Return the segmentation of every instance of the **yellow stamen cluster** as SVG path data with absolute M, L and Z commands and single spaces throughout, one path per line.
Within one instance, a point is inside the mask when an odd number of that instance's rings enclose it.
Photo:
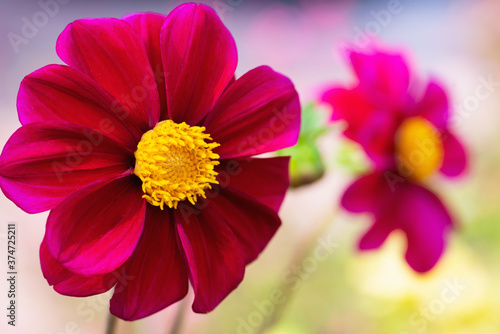
M 136 162 L 134 172 L 142 181 L 143 197 L 152 205 L 159 206 L 163 211 L 165 203 L 169 208 L 177 208 L 178 202 L 186 199 L 194 205 L 198 196 L 205 198 L 205 189 L 210 189 L 212 184 L 217 184 L 216 177 L 218 173 L 213 168 L 219 164 L 219 156 L 211 151 L 220 145 L 214 142 L 206 143 L 212 140 L 209 134 L 204 133 L 205 127 L 190 126 L 185 123 L 177 124 L 170 120 L 166 120 L 158 123 L 153 129 L 143 134 L 135 153 Z
M 404 171 L 405 176 L 417 181 L 421 181 L 428 177 L 442 165 L 444 153 L 443 145 L 440 132 L 430 123 L 425 119 L 418 117 L 414 117 L 408 119 L 403 122 L 398 131 L 396 139 L 396 149 L 398 158 L 399 168 Z

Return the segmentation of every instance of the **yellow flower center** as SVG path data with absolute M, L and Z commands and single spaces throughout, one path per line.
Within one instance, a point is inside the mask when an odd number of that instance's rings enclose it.
M 400 127 L 396 136 L 396 149 L 399 172 L 404 176 L 413 179 L 417 181 L 421 181 L 428 177 L 442 165 L 444 152 L 442 142 L 439 131 L 430 123 L 424 119 L 419 117 L 413 117 L 404 121 Z
M 219 184 L 216 180 L 217 173 L 213 168 L 219 164 L 219 156 L 211 151 L 221 145 L 215 142 L 207 143 L 212 140 L 209 134 L 204 133 L 205 127 L 190 126 L 185 123 L 177 124 L 170 120 L 166 120 L 158 123 L 153 129 L 143 134 L 135 153 L 136 162 L 134 172 L 142 181 L 143 197 L 152 205 L 159 206 L 163 210 L 165 204 L 170 208 L 177 208 L 178 202 L 188 199 L 190 203 L 195 204 L 198 196 L 205 198 L 205 189 L 210 189 L 212 184 Z

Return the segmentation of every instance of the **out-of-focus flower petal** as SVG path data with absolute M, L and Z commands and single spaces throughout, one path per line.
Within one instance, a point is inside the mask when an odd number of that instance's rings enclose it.
M 396 109 L 405 104 L 409 87 L 410 79 L 410 74 L 404 58 L 398 54 L 388 54 L 375 51 L 371 55 L 352 51 L 349 56 L 354 70 L 359 80 L 359 87 L 365 95 L 368 101 L 380 107 L 385 106 L 388 112 L 400 112 Z
M 190 125 L 195 125 L 207 115 L 234 75 L 237 63 L 237 52 L 234 40 L 213 9 L 205 5 L 189 3 L 181 5 L 174 9 L 166 19 L 161 32 L 162 59 L 166 78 L 168 112 L 172 120 L 178 123 L 185 122 Z
M 64 122 L 51 121 L 45 122 L 31 123 L 20 128 L 14 133 L 6 144 L 0 158 L 0 183 L 2 190 L 7 197 L 28 213 L 36 213 L 52 209 L 70 194 L 92 183 L 113 179 L 124 175 L 131 174 L 131 153 L 119 144 L 98 132 L 82 126 Z
M 409 265 L 417 272 L 426 272 L 433 268 L 443 253 L 444 248 L 445 238 L 452 227 L 452 221 L 448 212 L 438 197 L 428 190 L 418 185 L 414 185 L 406 188 L 406 193 L 403 199 L 400 200 L 398 210 L 403 231 L 407 234 L 408 246 L 406 255 L 406 259 Z
M 288 147 L 294 145 L 297 141 L 300 128 L 300 106 L 297 93 L 291 81 L 287 78 L 275 72 L 270 67 L 262 66 L 248 72 L 232 84 L 217 103 L 213 110 L 208 116 L 205 122 L 207 130 L 215 141 L 222 145 L 214 151 L 224 159 L 228 159 L 236 157 L 256 155 Z
M 350 89 L 334 88 L 327 91 L 323 94 L 322 100 L 332 106 L 333 109 L 332 120 L 345 120 L 347 123 L 347 129 L 343 132 L 346 137 L 361 145 L 367 154 L 374 163 L 378 169 L 389 168 L 394 165 L 394 134 L 399 124 L 399 118 L 395 118 L 389 113 L 382 111 L 367 101 L 359 88 Z
M 160 103 L 161 107 L 160 112 L 160 120 L 168 119 L 165 82 L 165 74 L 162 61 L 160 39 L 160 35 L 161 29 L 166 18 L 166 16 L 158 13 L 132 13 L 121 18 L 130 24 L 139 33 L 143 40 L 149 61 L 151 65 L 157 86 L 160 99 Z
M 274 210 L 256 201 L 237 192 L 226 189 L 220 189 L 220 193 L 210 200 L 210 205 L 226 223 L 230 227 L 240 244 L 247 264 L 255 260 L 267 245 L 281 224 L 279 217 Z
M 397 185 L 391 188 L 386 174 L 381 172 L 367 175 L 354 182 L 346 191 L 342 199 L 342 206 L 353 213 L 368 212 L 373 214 L 375 220 L 372 226 L 360 240 L 359 246 L 360 250 L 368 250 L 380 247 L 390 233 L 398 228 L 407 235 L 408 247 L 406 258 L 408 263 L 416 272 L 425 272 L 431 269 L 441 256 L 444 246 L 444 236 L 452 226 L 451 218 L 441 201 L 431 192 L 423 187 L 410 181 L 401 179 Z
M 217 178 L 222 187 L 234 188 L 257 199 L 277 212 L 281 206 L 289 185 L 288 171 L 289 161 L 289 157 L 278 157 L 276 158 L 265 158 L 259 159 L 251 158 L 243 160 L 222 160 L 220 165 L 217 168 L 219 174 Z
M 130 258 L 120 279 L 114 290 L 114 294 L 110 302 L 111 312 L 122 319 L 129 320 L 136 320 L 157 312 L 181 299 L 188 293 L 188 280 L 186 264 L 177 244 L 176 230 L 172 214 L 170 210 L 163 211 L 156 207 L 148 206 L 146 212 L 146 216 L 143 234 L 134 252 Z
M 94 129 L 135 151 L 137 143 L 142 134 L 136 131 L 132 134 L 133 129 L 129 129 L 123 122 L 124 114 L 120 114 L 117 109 L 113 109 L 114 98 L 103 88 L 89 77 L 70 67 L 62 65 L 48 65 L 26 76 L 22 82 L 18 93 L 17 106 L 20 120 L 23 125 L 36 122 L 55 120 L 70 122 Z
M 143 229 L 146 203 L 142 196 L 142 192 L 134 176 L 129 176 L 106 183 L 90 186 L 73 194 L 51 211 L 47 221 L 46 234 L 46 242 L 50 252 L 57 262 L 63 265 L 73 272 L 83 275 L 99 275 L 111 272 L 120 266 L 130 257 L 136 246 Z
M 212 310 L 232 291 L 237 287 L 243 278 L 245 267 L 245 258 L 240 243 L 230 228 L 214 209 L 203 204 L 204 201 L 198 201 L 203 208 L 200 212 L 181 210 L 175 210 L 175 217 L 178 234 L 189 268 L 189 277 L 195 293 L 195 299 L 192 307 L 194 312 L 201 313 L 206 313 Z
M 442 130 L 446 128 L 448 124 L 449 114 L 449 105 L 447 96 L 444 90 L 438 83 L 431 81 L 428 85 L 422 99 L 418 103 L 416 109 L 417 115 L 423 117 L 432 123 L 437 129 Z
M 442 138 L 444 151 L 443 164 L 440 170 L 444 175 L 451 177 L 455 177 L 461 175 L 467 168 L 467 156 L 464 148 L 457 138 L 448 130 L 442 134 Z
M 125 21 L 112 18 L 100 18 L 98 19 L 80 19 L 68 25 L 58 38 L 56 50 L 60 58 L 69 65 L 92 78 L 113 95 L 116 101 L 112 107 L 125 116 L 124 120 L 130 128 L 135 128 L 142 132 L 150 129 L 159 121 L 160 103 L 156 82 L 148 58 L 144 44 L 138 32 Z

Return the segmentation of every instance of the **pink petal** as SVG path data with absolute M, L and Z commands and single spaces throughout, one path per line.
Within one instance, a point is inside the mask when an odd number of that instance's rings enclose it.
M 46 238 L 48 249 L 56 261 L 75 273 L 83 275 L 99 275 L 111 272 L 120 266 L 130 257 L 136 246 L 143 228 L 146 203 L 142 198 L 143 194 L 135 176 L 129 176 L 106 183 L 90 186 L 73 194 L 51 211 L 47 221 Z
M 62 65 L 50 65 L 42 68 L 25 77 L 21 84 L 18 96 L 17 104 L 20 121 L 24 125 L 36 122 L 52 120 L 59 120 L 77 124 L 91 128 L 113 139 L 134 151 L 142 133 L 136 132 L 132 134 L 123 122 L 124 114 L 120 114 L 112 108 L 114 98 L 97 83 L 85 75 L 70 67 Z
M 426 91 L 422 99 L 417 106 L 417 111 L 418 115 L 424 117 L 433 124 L 436 128 L 441 129 L 445 129 L 447 125 L 449 116 L 449 106 L 448 99 L 445 92 L 441 86 L 435 82 L 430 82 L 427 87 Z
M 161 108 L 160 113 L 160 120 L 164 120 L 168 118 L 166 98 L 165 79 L 165 75 L 162 61 L 160 39 L 160 34 L 162 26 L 167 16 L 156 13 L 133 13 L 121 18 L 130 24 L 139 34 L 141 36 L 145 46 L 149 61 L 153 71 L 157 85 L 160 101 Z
M 407 262 L 416 272 L 424 272 L 430 270 L 436 263 L 444 250 L 444 238 L 446 234 L 452 227 L 452 220 L 443 204 L 433 193 L 419 185 L 406 181 L 399 183 L 392 190 L 388 187 L 386 175 L 382 173 L 374 173 L 360 178 L 347 189 L 342 199 L 342 206 L 352 212 L 368 212 L 374 215 L 376 221 L 360 240 L 359 246 L 360 250 L 368 250 L 380 247 L 392 231 L 399 229 L 406 234 L 408 242 L 408 249 L 406 255 Z
M 167 99 L 168 111 L 172 120 L 178 123 L 185 122 L 191 125 L 197 124 L 209 112 L 232 78 L 237 64 L 237 52 L 235 43 L 230 33 L 220 20 L 215 11 L 206 5 L 189 3 L 178 6 L 169 14 L 162 28 L 161 39 L 163 64 L 166 75 Z
M 289 169 L 289 157 L 277 157 L 275 158 L 249 159 L 241 160 L 222 160 L 217 169 L 219 174 L 217 178 L 221 187 L 228 187 L 228 189 L 235 189 L 251 196 L 270 207 L 277 212 L 281 206 L 289 185 L 288 167 Z
M 188 279 L 186 265 L 178 247 L 175 227 L 173 217 L 170 210 L 161 211 L 159 208 L 147 205 L 146 216 L 143 234 L 134 252 L 131 257 L 120 281 L 117 285 L 110 303 L 111 313 L 122 319 L 129 320 L 140 319 L 159 311 L 184 297 L 188 290 Z
M 370 229 L 363 235 L 359 242 L 358 246 L 360 250 L 370 250 L 378 248 L 384 243 L 387 238 L 394 230 L 393 221 L 391 220 L 385 220 L 392 217 L 385 217 L 380 218 L 374 222 Z
M 263 205 L 257 201 L 238 192 L 220 188 L 220 193 L 210 200 L 209 206 L 214 209 L 217 213 L 226 223 L 230 227 L 240 244 L 247 264 L 255 260 L 267 245 L 281 224 L 280 219 L 275 211 L 268 207 Z
M 437 196 L 428 190 L 415 184 L 414 186 L 408 189 L 404 200 L 400 201 L 399 213 L 403 231 L 406 233 L 408 241 L 408 247 L 406 255 L 406 259 L 409 265 L 417 272 L 426 272 L 433 268 L 443 253 L 445 242 L 444 238 L 450 231 L 453 224 L 450 216 L 448 212 Z
M 23 210 L 29 213 L 35 213 L 45 211 L 53 208 L 70 194 L 92 183 L 99 181 L 110 180 L 124 175 L 131 174 L 132 160 L 132 153 L 102 134 L 88 128 L 73 124 L 62 122 L 51 121 L 45 122 L 33 123 L 23 126 L 14 133 L 4 147 L 0 160 L 0 185 L 5 195 Z
M 43 274 L 49 284 L 54 286 L 54 290 L 63 295 L 79 297 L 86 297 L 106 292 L 114 286 L 120 276 L 120 271 L 118 270 L 104 275 L 94 276 L 85 276 L 76 274 L 70 271 L 63 266 L 56 262 L 48 250 L 45 240 L 41 243 L 40 252 L 40 258 Z
M 376 172 L 361 177 L 351 184 L 344 193 L 341 200 L 341 205 L 347 210 L 351 212 L 358 213 L 367 212 L 375 214 L 379 212 L 381 207 L 384 205 L 384 201 L 392 196 L 391 187 L 388 179 L 384 176 L 384 172 Z
M 189 277 L 195 293 L 195 299 L 192 307 L 194 312 L 201 313 L 206 313 L 212 310 L 232 291 L 239 285 L 243 278 L 245 266 L 245 258 L 239 242 L 229 227 L 214 209 L 206 207 L 206 202 L 202 200 L 198 202 L 203 208 L 201 212 L 175 210 L 176 229 L 189 267 Z
M 394 164 L 394 136 L 400 123 L 399 118 L 390 113 L 385 110 L 381 110 L 366 100 L 365 94 L 359 88 L 349 89 L 338 88 L 334 87 L 323 94 L 322 100 L 333 107 L 332 120 L 343 120 L 347 122 L 347 128 L 344 132 L 345 136 L 350 139 L 361 145 L 367 154 L 379 169 L 384 169 L 391 168 Z
M 293 146 L 297 141 L 300 128 L 300 106 L 298 96 L 292 83 L 289 79 L 275 72 L 270 67 L 262 66 L 250 71 L 237 80 L 226 91 L 207 118 L 205 122 L 206 131 L 211 135 L 213 139 L 222 145 L 215 151 L 224 159 L 255 155 Z
M 410 75 L 408 67 L 404 58 L 399 54 L 389 54 L 375 51 L 374 53 L 366 54 L 355 52 L 350 52 L 350 59 L 355 72 L 359 80 L 359 86 L 366 96 L 368 100 L 376 105 L 380 108 L 387 107 L 388 111 L 401 106 L 406 102 L 409 87 Z
M 97 19 L 83 19 L 75 21 L 67 26 L 58 38 L 56 50 L 60 58 L 69 65 L 92 78 L 117 99 L 113 106 L 119 113 L 126 116 L 125 120 L 129 126 L 143 132 L 152 128 L 159 120 L 160 105 L 157 87 L 155 80 L 142 39 L 136 31 L 127 23 L 121 20 L 112 18 L 101 18 Z
M 464 148 L 457 138 L 448 130 L 443 133 L 442 137 L 444 150 L 443 164 L 440 170 L 444 175 L 451 177 L 455 177 L 460 175 L 464 173 L 467 168 L 467 156 Z

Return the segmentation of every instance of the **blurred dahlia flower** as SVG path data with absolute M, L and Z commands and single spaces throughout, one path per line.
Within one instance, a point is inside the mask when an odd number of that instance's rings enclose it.
M 430 189 L 430 178 L 438 172 L 451 178 L 463 174 L 467 164 L 464 148 L 449 129 L 450 108 L 446 93 L 436 81 L 431 80 L 420 95 L 411 83 L 411 76 L 407 63 L 402 55 L 373 50 L 367 54 L 349 50 L 348 54 L 358 82 L 349 88 L 335 85 L 324 92 L 322 100 L 333 107 L 332 121 L 343 120 L 348 124 L 343 136 L 361 145 L 373 164 L 373 170 L 356 181 L 344 192 L 341 205 L 347 210 L 356 213 L 368 212 L 374 216 L 374 223 L 361 239 L 358 246 L 362 251 L 380 247 L 393 230 L 403 230 L 407 239 L 406 261 L 416 272 L 426 272 L 435 265 L 443 252 L 447 235 L 453 226 L 453 221 L 448 211 L 437 196 Z

